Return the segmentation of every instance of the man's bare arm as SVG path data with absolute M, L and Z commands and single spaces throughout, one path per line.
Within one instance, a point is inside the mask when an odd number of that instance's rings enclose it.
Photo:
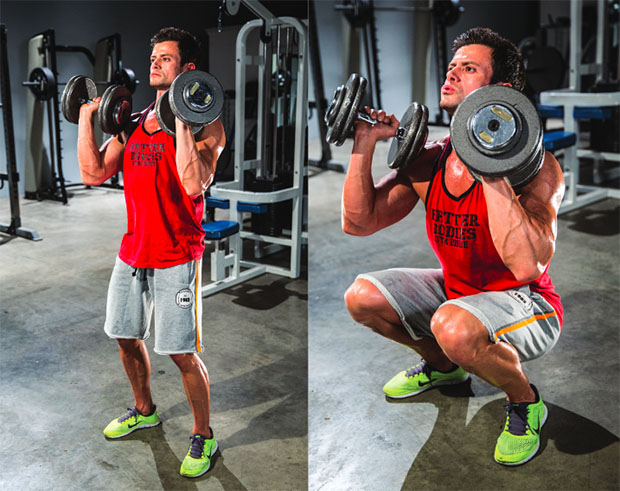
M 175 123 L 175 129 L 177 142 L 176 155 L 177 170 L 182 184 L 188 196 L 197 196 L 203 193 L 212 182 L 215 174 L 217 161 L 224 148 L 226 140 L 222 123 L 219 119 L 203 128 L 198 136 L 197 142 L 190 128 L 177 119 Z
M 557 231 L 557 215 L 565 190 L 564 178 L 560 167 L 553 155 L 546 153 L 544 164 L 535 179 L 521 190 L 517 197 L 505 178 L 482 178 L 485 198 L 487 203 L 490 231 L 497 251 L 504 263 L 512 272 L 519 281 L 528 282 L 538 278 L 545 270 L 554 254 Z

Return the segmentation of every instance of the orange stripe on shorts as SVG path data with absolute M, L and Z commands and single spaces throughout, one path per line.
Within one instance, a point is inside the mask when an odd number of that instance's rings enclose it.
M 525 326 L 530 324 L 538 320 L 550 318 L 551 317 L 557 315 L 555 311 L 548 313 L 535 315 L 518 323 L 508 326 L 502 329 L 493 335 L 496 342 L 499 336 L 518 329 Z
M 198 313 L 198 302 L 201 301 L 201 295 L 199 282 L 200 280 L 200 261 L 196 260 L 196 273 L 195 296 L 195 307 L 196 329 L 196 346 L 197 352 L 201 353 L 200 344 L 200 335 Z

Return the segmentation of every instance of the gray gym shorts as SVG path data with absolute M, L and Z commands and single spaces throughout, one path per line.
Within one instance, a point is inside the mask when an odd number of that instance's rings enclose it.
M 418 341 L 422 336 L 435 338 L 430 328 L 431 318 L 439 307 L 445 304 L 455 305 L 468 311 L 481 321 L 488 331 L 490 341 L 495 343 L 502 341 L 510 343 L 518 352 L 521 361 L 528 361 L 539 357 L 547 352 L 556 344 L 561 330 L 558 317 L 553 308 L 540 294 L 531 291 L 528 285 L 519 288 L 505 291 L 489 292 L 448 300 L 445 292 L 443 275 L 441 269 L 421 269 L 396 268 L 362 274 L 356 278 L 369 281 L 378 288 L 398 314 L 404 327 L 413 339 Z
M 105 333 L 112 338 L 147 340 L 150 334 L 151 319 L 154 318 L 155 340 L 154 352 L 164 355 L 202 352 L 202 333 L 201 260 L 192 261 L 167 268 L 135 268 L 127 264 L 117 257 L 109 285 L 106 310 Z

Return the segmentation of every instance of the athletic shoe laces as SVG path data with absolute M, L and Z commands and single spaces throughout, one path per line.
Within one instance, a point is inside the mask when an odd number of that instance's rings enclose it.
M 503 406 L 507 413 L 508 423 L 508 430 L 510 434 L 522 436 L 527 435 L 527 430 L 532 431 L 527 420 L 528 410 L 528 404 L 518 404 L 508 403 Z
M 203 437 L 197 435 L 190 437 L 191 441 L 191 447 L 189 455 L 193 458 L 198 459 L 202 458 L 205 441 Z
M 421 363 L 409 369 L 405 374 L 406 377 L 410 378 L 416 375 L 423 373 L 427 376 L 430 381 L 431 377 L 431 373 L 433 369 L 430 364 L 429 364 L 424 360 L 422 360 Z
M 133 408 L 127 408 L 129 412 L 117 420 L 121 423 L 122 423 L 126 421 L 132 417 L 137 418 L 138 415 L 140 415 L 139 411 L 135 407 Z

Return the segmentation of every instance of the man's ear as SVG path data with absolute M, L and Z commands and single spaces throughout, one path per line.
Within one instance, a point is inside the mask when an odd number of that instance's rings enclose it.
M 196 67 L 195 63 L 191 62 L 189 62 L 185 64 L 184 67 L 186 70 L 195 70 L 196 68 Z
M 496 84 L 497 85 L 502 85 L 512 87 L 512 84 L 510 83 L 505 82 L 501 82 Z

